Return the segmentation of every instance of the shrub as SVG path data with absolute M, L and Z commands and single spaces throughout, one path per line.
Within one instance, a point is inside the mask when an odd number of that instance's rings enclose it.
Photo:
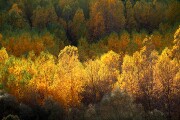
M 8 115 L 8 116 L 3 118 L 2 120 L 20 120 L 18 116 L 16 115 L 10 115 L 12 114 Z
M 105 98 L 107 99 L 102 99 L 100 107 L 100 116 L 102 120 L 142 120 L 143 118 L 143 113 L 144 113 L 142 109 L 141 105 L 134 104 L 132 98 L 126 93 L 118 91 L 115 91 L 111 93 L 112 94 Z

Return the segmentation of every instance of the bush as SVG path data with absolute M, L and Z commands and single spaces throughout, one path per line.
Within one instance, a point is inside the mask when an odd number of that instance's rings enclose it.
M 148 115 L 150 119 L 148 120 L 166 120 L 166 118 L 164 114 L 165 113 L 163 113 L 160 111 L 156 109 L 154 109 L 154 110 L 148 113 Z
M 19 106 L 19 115 L 20 119 L 25 120 L 32 120 L 34 114 L 33 113 L 32 109 L 28 106 L 24 104 L 21 103 Z
M 86 109 L 85 118 L 87 120 L 95 120 L 97 116 L 96 110 L 94 105 L 90 104 L 88 107 L 87 111 Z
M 63 107 L 61 106 L 56 102 L 50 99 L 47 99 L 45 102 L 44 106 L 43 106 L 46 112 L 47 112 L 48 120 L 63 120 L 65 117 L 65 113 Z
M 8 116 L 3 118 L 2 120 L 20 120 L 18 116 L 16 115 L 10 115 L 12 114 L 8 115 Z
M 110 95 L 101 101 L 100 110 L 100 116 L 102 120 L 141 120 L 143 119 L 143 115 L 144 113 L 142 109 L 141 105 L 139 105 L 135 104 L 130 96 L 123 92 L 117 91 L 114 92 L 110 94 L 112 95 Z
M 9 94 L 1 92 L 0 95 L 0 118 L 1 120 L 4 116 L 8 116 L 10 114 L 18 114 L 19 108 L 18 110 L 18 106 L 19 106 L 17 101 L 14 97 Z

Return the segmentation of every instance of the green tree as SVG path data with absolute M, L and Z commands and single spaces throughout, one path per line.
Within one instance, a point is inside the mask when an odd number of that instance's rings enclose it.
M 136 28 L 136 22 L 134 16 L 134 12 L 131 1 L 129 0 L 127 0 L 126 3 L 126 27 L 129 31 Z
M 81 38 L 82 36 L 83 38 L 87 36 L 87 32 L 86 23 L 83 11 L 82 9 L 78 9 L 75 14 L 73 20 L 71 24 L 71 28 L 72 36 L 74 40 L 75 41 Z
M 154 29 L 163 21 L 164 13 L 163 11 L 166 9 L 166 5 L 163 3 L 155 2 L 155 3 L 142 0 L 138 1 L 137 1 L 134 6 L 134 10 L 135 18 L 138 24 L 138 28 L 141 29 L 141 28 L 145 28 L 149 31 L 152 31 Z
M 38 4 L 38 0 L 32 0 L 34 1 L 30 0 L 21 0 L 23 1 L 19 2 L 19 4 L 22 9 L 24 15 L 29 24 L 29 25 L 32 29 L 33 25 L 32 19 L 34 8 L 35 10 Z
M 8 12 L 8 16 L 6 22 L 11 25 L 14 29 L 21 28 L 21 29 L 26 27 L 28 24 L 27 25 L 26 21 L 23 16 L 23 12 L 22 11 L 18 5 L 19 4 L 14 3 L 11 8 Z
M 180 10 L 180 2 L 177 0 L 172 0 L 168 2 L 168 6 L 165 13 L 166 13 L 166 18 L 169 23 L 173 24 L 179 21 L 180 19 L 179 15 L 180 13 L 179 8 Z
M 39 7 L 33 11 L 32 22 L 33 27 L 37 27 L 38 28 L 43 29 L 47 27 L 48 27 L 48 25 L 52 24 L 56 24 L 57 22 L 58 17 L 57 16 L 54 8 L 52 7 Z

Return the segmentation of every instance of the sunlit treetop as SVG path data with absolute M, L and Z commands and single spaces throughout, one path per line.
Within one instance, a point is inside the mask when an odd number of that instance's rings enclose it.
M 3 62 L 8 59 L 8 54 L 5 48 L 1 48 L 0 53 L 0 62 Z
M 58 57 L 60 58 L 64 56 L 65 55 L 67 55 L 71 57 L 72 56 L 78 56 L 78 51 L 77 47 L 71 46 L 67 46 L 62 50 L 61 50 Z

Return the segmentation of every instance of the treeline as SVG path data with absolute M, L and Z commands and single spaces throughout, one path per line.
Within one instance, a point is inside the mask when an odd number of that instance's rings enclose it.
M 58 57 L 46 52 L 42 52 L 37 56 L 32 52 L 28 53 L 27 57 L 21 57 L 9 56 L 5 48 L 0 49 L 0 89 L 7 91 L 10 95 L 1 92 L 0 102 L 1 108 L 1 119 L 9 114 L 18 115 L 22 120 L 31 119 L 45 119 L 49 120 L 64 119 L 85 119 L 90 120 L 94 119 L 113 120 L 123 119 L 128 120 L 174 120 L 179 120 L 180 116 L 179 105 L 180 99 L 180 28 L 174 34 L 173 47 L 164 49 L 160 54 L 156 50 L 151 37 L 146 37 L 143 41 L 142 48 L 131 55 L 125 54 L 118 54 L 112 51 L 110 51 L 99 57 L 81 62 L 80 61 L 77 47 L 71 46 L 67 46 L 59 53 Z M 13 117 L 18 118 L 11 115 L 6 118 Z M 11 95 L 16 97 L 16 101 Z
M 171 45 L 174 33 L 180 21 L 180 2 L 177 0 L 32 0 L 0 0 L 0 32 L 3 37 L 0 46 L 7 48 L 8 53 L 17 56 L 26 55 L 29 51 L 34 50 L 36 55 L 45 50 L 51 51 L 51 53 L 57 56 L 59 52 L 64 46 L 69 45 L 81 46 L 84 47 L 89 46 L 91 51 L 90 55 L 85 55 L 91 58 L 94 56 L 100 55 L 112 49 L 116 52 L 122 51 L 131 54 L 142 47 L 142 41 L 146 36 L 153 35 L 154 43 L 156 46 L 156 50 L 161 51 L 166 47 Z M 87 58 L 82 58 L 83 60 Z

